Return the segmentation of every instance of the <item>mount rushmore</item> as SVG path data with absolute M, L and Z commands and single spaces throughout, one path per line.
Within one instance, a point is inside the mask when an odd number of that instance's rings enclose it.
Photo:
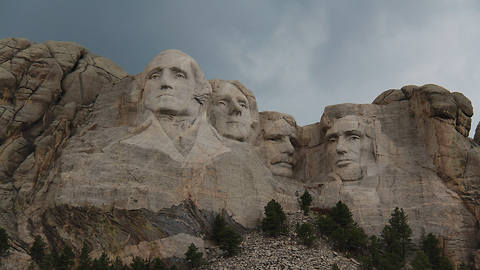
M 272 199 L 278 200 L 286 211 L 300 210 L 298 194 L 307 189 L 313 195 L 313 207 L 329 209 L 340 199 L 350 207 L 356 221 L 370 234 L 379 234 L 395 207 L 404 208 L 417 241 L 423 228 L 439 237 L 445 254 L 457 262 L 471 262 L 480 270 L 479 230 L 480 132 L 469 138 L 473 108 L 469 99 L 459 92 L 453 92 L 434 84 L 419 86 L 409 85 L 383 92 L 370 104 L 340 104 L 326 107 L 318 123 L 299 127 L 293 116 L 279 112 L 259 112 L 254 93 L 239 81 L 218 79 L 208 80 L 194 59 L 179 50 L 166 50 L 153 59 L 139 75 L 130 75 L 112 61 L 92 53 L 77 43 L 49 41 L 38 45 L 21 38 L 0 39 L 0 93 L 2 97 L 0 124 L 0 225 L 10 234 L 13 251 L 7 259 L 28 266 L 28 250 L 37 235 L 42 235 L 54 250 L 68 244 L 78 251 L 85 242 L 92 247 L 94 257 L 104 252 L 126 259 L 136 257 L 182 257 L 190 242 L 204 248 L 215 216 L 220 213 L 239 231 L 249 231 L 263 214 L 264 206 Z

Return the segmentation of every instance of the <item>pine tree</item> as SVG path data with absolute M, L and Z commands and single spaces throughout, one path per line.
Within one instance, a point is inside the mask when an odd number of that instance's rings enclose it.
M 108 256 L 104 251 L 99 258 L 95 258 L 92 263 L 92 270 L 103 270 L 108 269 L 109 266 L 111 262 Z
M 189 266 L 193 268 L 197 267 L 201 265 L 201 261 L 203 256 L 203 253 L 202 252 L 198 252 L 198 247 L 196 247 L 192 242 L 191 244 L 188 248 L 187 252 L 185 254 L 186 259 Z
M 306 188 L 305 191 L 301 197 L 300 196 L 301 203 L 301 207 L 304 212 L 305 215 L 307 215 L 310 209 L 310 206 L 313 200 L 311 195 L 310 194 Z
M 152 270 L 166 270 L 166 268 L 163 262 L 163 260 L 158 257 L 156 257 L 153 262 Z
M 228 226 L 225 226 L 221 231 L 218 236 L 219 237 L 219 241 L 220 249 L 226 251 L 229 256 L 236 255 L 237 251 L 241 249 L 240 245 L 243 240 L 242 236 L 232 228 Z
M 316 223 L 317 227 L 321 234 L 326 235 L 324 236 L 329 236 L 339 227 L 337 224 L 337 223 L 327 216 L 328 217 L 325 217 L 320 214 L 317 217 Z
M 10 247 L 10 245 L 8 241 L 9 238 L 7 233 L 5 229 L 4 228 L 0 228 L 0 256 L 6 255 L 7 251 Z
M 129 270 L 128 266 L 124 264 L 120 257 L 121 256 L 117 256 L 113 262 L 111 263 L 110 268 L 109 270 Z M 76 269 L 78 270 L 78 268 Z
M 384 242 L 385 248 L 384 261 L 382 265 L 388 269 L 398 269 L 402 267 L 405 263 L 405 257 L 408 251 L 410 251 L 412 246 L 411 242 L 411 238 L 412 230 L 408 224 L 408 216 L 404 213 L 403 209 L 400 209 L 397 207 L 392 214 L 388 224 L 384 228 L 381 233 L 383 244 Z
M 265 216 L 262 221 L 262 231 L 265 233 L 275 237 L 280 234 L 286 233 L 288 228 L 285 223 L 287 219 L 282 207 L 279 203 L 272 199 L 265 207 Z
M 144 259 L 142 257 L 138 256 L 136 256 L 133 260 L 130 266 L 132 270 L 148 270 L 148 268 L 146 264 Z
M 458 269 L 459 270 L 470 270 L 470 269 L 465 263 L 461 263 Z
M 422 251 L 418 251 L 412 263 L 413 270 L 432 270 L 432 265 L 429 261 L 429 259 L 427 255 Z
M 332 266 L 332 270 L 340 270 L 340 269 L 336 263 L 335 262 Z
M 178 266 L 177 268 L 176 264 L 173 264 L 170 268 L 170 270 L 178 270 Z
M 220 238 L 219 236 L 223 229 L 225 228 L 226 224 L 225 220 L 223 216 L 219 214 L 217 214 L 215 218 L 215 219 L 212 230 L 212 239 L 216 244 L 220 244 Z
M 315 241 L 316 237 L 314 229 L 312 225 L 313 224 L 307 223 L 309 222 L 305 223 L 301 224 L 301 226 L 297 221 L 296 228 L 297 235 L 304 244 L 308 246 L 312 246 L 310 245 Z
M 441 260 L 441 255 L 442 251 L 440 247 L 439 246 L 439 242 L 437 238 L 431 233 L 430 233 L 426 236 L 422 237 L 421 248 L 428 258 L 430 263 L 433 266 L 437 269 L 439 268 Z
M 30 251 L 29 255 L 31 256 L 32 260 L 36 262 L 39 266 L 43 261 L 45 257 L 45 250 L 48 245 L 40 235 L 37 235 L 31 248 L 30 247 Z
M 58 261 L 56 265 L 57 266 L 56 269 L 59 270 L 70 270 L 74 264 L 75 255 L 69 244 L 65 245 L 58 259 Z
M 328 215 L 329 219 L 330 218 L 341 227 L 346 227 L 350 225 L 354 224 L 353 216 L 347 205 L 342 202 L 343 201 L 338 201 L 335 207 L 333 207 Z
M 92 267 L 92 261 L 90 257 L 90 254 L 91 250 L 87 243 L 84 242 L 79 259 L 79 264 L 76 270 L 90 270 Z

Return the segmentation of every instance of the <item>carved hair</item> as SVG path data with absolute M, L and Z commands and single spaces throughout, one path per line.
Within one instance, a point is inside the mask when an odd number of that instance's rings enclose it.
M 336 121 L 349 115 L 357 116 L 360 120 L 360 124 L 362 124 L 365 128 L 365 132 L 366 136 L 370 138 L 374 138 L 373 125 L 373 119 L 365 118 L 363 112 L 357 104 L 347 103 L 345 104 L 330 106 L 326 107 L 321 119 L 320 125 L 323 136 L 324 137 L 327 131 L 332 128 Z

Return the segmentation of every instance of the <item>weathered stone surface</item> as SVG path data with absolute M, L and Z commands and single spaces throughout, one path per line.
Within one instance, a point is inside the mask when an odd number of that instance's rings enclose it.
M 343 104 L 326 107 L 320 122 L 302 127 L 297 126 L 292 116 L 276 112 L 258 112 L 254 94 L 237 81 L 207 80 L 196 62 L 181 51 L 169 50 L 156 57 L 141 74 L 131 77 L 112 61 L 90 53 L 85 47 L 74 43 L 49 41 L 43 44 L 31 44 L 27 39 L 0 39 L 0 224 L 12 237 L 13 252 L 5 264 L 26 268 L 29 262 L 27 251 L 37 234 L 44 236 L 53 250 L 58 250 L 68 243 L 79 251 L 85 241 L 93 248 L 92 256 L 99 256 L 104 250 L 112 257 L 119 256 L 129 262 L 136 256 L 147 258 L 159 257 L 180 261 L 188 245 L 193 242 L 207 253 L 212 250 L 207 240 L 215 215 L 222 212 L 230 225 L 242 232 L 248 232 L 262 216 L 264 205 L 274 197 L 290 215 L 299 209 L 298 195 L 307 188 L 314 198 L 313 207 L 329 208 L 342 199 L 352 210 L 355 220 L 371 234 L 379 234 L 397 205 L 406 211 L 417 242 L 423 227 L 441 239 L 445 253 L 458 262 L 478 263 L 480 207 L 480 148 L 478 131 L 473 140 L 468 138 L 473 110 L 471 102 L 464 95 L 433 84 L 421 86 L 409 85 L 383 92 L 372 104 Z M 330 267 L 335 259 L 330 251 L 311 251 L 293 247 L 294 237 L 275 244 L 278 250 L 307 267 Z M 261 267 L 271 267 L 275 261 L 292 268 L 292 263 L 274 254 L 269 242 L 260 244 L 255 235 L 249 243 L 254 247 L 244 260 L 233 261 L 238 268 L 251 267 L 253 262 Z M 298 255 L 299 250 L 310 256 L 322 256 L 327 259 L 311 259 Z M 342 260 L 343 267 L 357 268 L 357 263 Z M 217 260 L 214 265 L 219 268 L 229 261 Z M 221 102 L 228 103 L 228 109 L 220 110 Z
M 479 160 L 478 154 L 480 149 L 467 135 L 466 124 L 461 126 L 463 130 L 456 124 L 469 117 L 457 106 L 457 102 L 447 90 L 433 85 L 418 87 L 410 87 L 412 93 L 410 99 L 387 98 L 397 91 L 390 91 L 381 95 L 374 104 L 343 104 L 326 107 L 320 123 L 320 135 L 325 139 L 316 139 L 318 145 L 302 146 L 300 159 L 304 165 L 296 174 L 296 178 L 303 178 L 311 182 L 312 189 L 319 190 L 319 208 L 330 208 L 339 200 L 344 201 L 351 209 L 355 219 L 369 233 L 378 234 L 387 222 L 393 209 L 397 206 L 403 208 L 410 217 L 409 222 L 417 242 L 422 227 L 442 239 L 446 253 L 458 262 L 468 261 L 470 256 L 477 248 L 478 231 L 476 227 L 479 216 L 476 192 L 480 178 L 480 172 L 474 164 L 478 164 Z M 314 129 L 313 125 L 307 129 Z

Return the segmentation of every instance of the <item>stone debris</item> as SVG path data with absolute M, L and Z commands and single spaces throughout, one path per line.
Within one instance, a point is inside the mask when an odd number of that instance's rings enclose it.
M 352 258 L 347 258 L 345 254 L 334 251 L 330 243 L 324 238 L 317 239 L 312 247 L 308 248 L 307 246 L 301 244 L 296 236 L 295 229 L 296 223 L 315 222 L 315 217 L 312 212 L 308 216 L 304 216 L 302 211 L 287 213 L 287 217 L 290 226 L 288 235 L 273 238 L 264 235 L 261 230 L 257 230 L 244 236 L 244 240 L 242 243 L 242 249 L 236 256 L 228 257 L 224 257 L 224 252 L 217 247 L 206 247 L 204 256 L 209 263 L 197 269 L 217 269 L 221 270 L 236 269 L 330 269 L 335 262 L 341 270 L 348 270 L 361 269 L 359 262 Z

